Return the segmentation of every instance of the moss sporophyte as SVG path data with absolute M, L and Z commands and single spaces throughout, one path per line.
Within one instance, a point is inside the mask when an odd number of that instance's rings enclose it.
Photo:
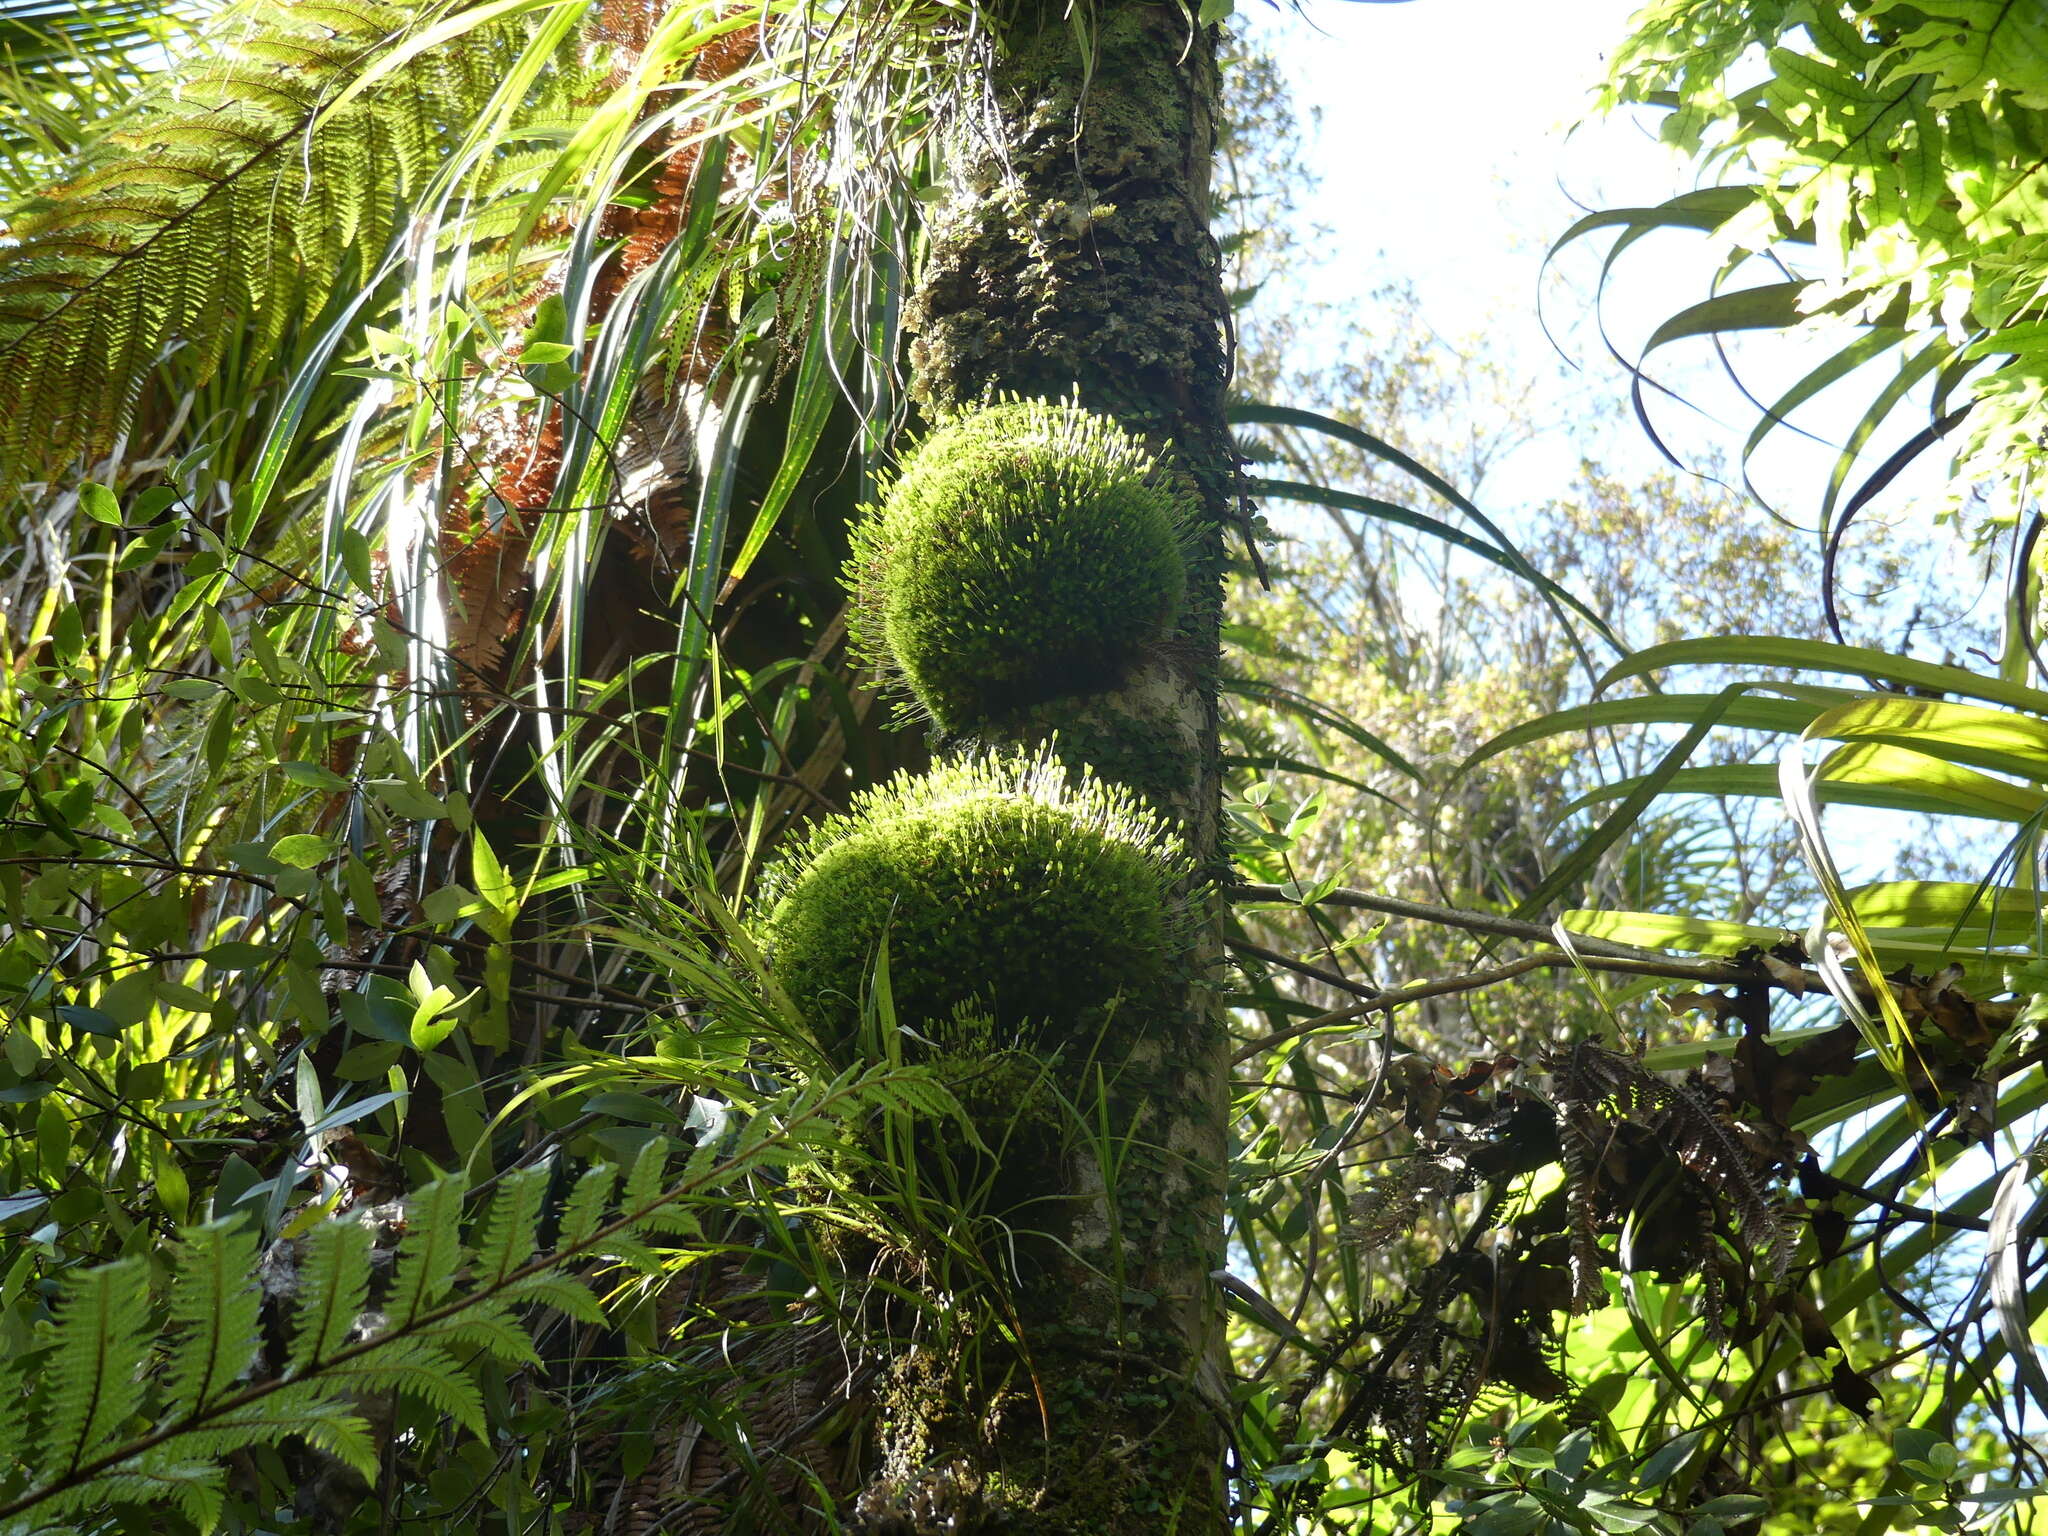
M 848 577 L 856 596 L 855 643 L 871 663 L 900 682 L 938 725 L 949 730 L 978 725 L 1043 701 L 1113 687 L 1142 653 L 1172 627 L 1185 597 L 1191 503 L 1140 441 L 1108 418 L 1067 403 L 1009 400 L 965 412 L 940 425 L 907 457 L 900 474 L 856 530 Z
M 828 1046 L 842 1049 L 858 1037 L 863 1003 L 886 935 L 889 992 L 897 1023 L 920 1037 L 943 1045 L 950 1021 L 970 1016 L 989 1021 L 1002 1045 L 1058 1044 L 1119 1000 L 1159 987 L 1174 953 L 1179 906 L 1174 890 L 1186 863 L 1179 838 L 1129 791 L 1064 767 L 1047 754 L 956 760 L 921 776 L 902 775 L 857 798 L 846 815 L 823 820 L 773 874 L 764 939 L 777 978 Z

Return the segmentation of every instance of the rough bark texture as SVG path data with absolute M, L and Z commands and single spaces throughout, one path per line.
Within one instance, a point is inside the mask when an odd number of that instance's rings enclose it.
M 1215 683 L 1225 530 L 1235 512 L 1236 465 L 1224 419 L 1226 310 L 1207 197 L 1216 83 L 1212 35 L 1179 6 L 1096 0 L 1077 29 L 1060 5 L 1024 4 L 994 38 L 981 109 L 966 114 L 955 136 L 950 194 L 931 222 L 929 264 L 911 309 L 916 396 L 934 411 L 973 405 L 996 393 L 1079 401 L 1146 436 L 1198 488 L 1203 514 L 1191 554 L 1191 597 L 1180 630 L 1111 690 L 1053 701 L 949 746 L 1032 744 L 1056 735 L 1061 755 L 1136 787 L 1182 826 L 1205 882 L 1216 873 L 1219 796 Z M 882 1472 L 861 1502 L 859 1525 L 868 1532 L 1209 1533 L 1225 1524 L 1222 1427 L 1229 1400 L 1210 1271 L 1221 1266 L 1227 1057 L 1213 979 L 1217 949 L 1202 886 L 1189 893 L 1196 917 L 1168 992 L 1127 1004 L 1098 1040 L 1069 1045 L 1058 1067 L 1064 1089 L 1087 1109 L 1106 1098 L 1107 1139 L 1066 1145 L 1035 1169 L 1006 1169 L 1010 1186 L 1035 1184 L 1017 1244 L 1013 1322 L 1022 1347 L 997 1338 L 899 1357 L 880 1388 Z

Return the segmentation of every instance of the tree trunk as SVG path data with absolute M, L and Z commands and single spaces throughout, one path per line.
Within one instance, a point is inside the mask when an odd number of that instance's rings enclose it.
M 861 1501 L 862 1529 L 1086 1533 L 1217 1532 L 1228 1516 L 1223 1453 L 1229 1394 L 1211 1271 L 1221 1266 L 1228 1058 L 1213 976 L 1220 947 L 1206 894 L 1220 868 L 1216 680 L 1225 530 L 1236 511 L 1236 461 L 1224 418 L 1227 310 L 1207 211 L 1216 95 L 1214 33 L 1179 5 L 1077 1 L 1070 17 L 1060 5 L 1025 2 L 991 40 L 952 138 L 950 194 L 931 219 L 927 267 L 909 313 L 916 398 L 940 413 L 999 394 L 1079 402 L 1140 434 L 1199 491 L 1186 613 L 1173 640 L 1112 691 L 1042 703 L 1004 729 L 940 743 L 952 749 L 1057 742 L 1061 755 L 1133 787 L 1179 824 L 1199 872 L 1189 894 L 1197 913 L 1169 994 L 1140 1001 L 1141 1028 L 1120 1032 L 1122 1060 L 1091 1060 L 1086 1082 L 1068 1085 L 1108 1134 L 1040 1171 L 1060 1211 L 1055 1242 L 1041 1243 L 1004 1301 L 1018 1341 L 978 1340 L 971 1365 L 900 1358 L 881 1394 L 883 1472 Z

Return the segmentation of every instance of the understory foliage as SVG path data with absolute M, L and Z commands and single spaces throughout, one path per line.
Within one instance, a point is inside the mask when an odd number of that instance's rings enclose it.
M 1042 668 L 1070 666 L 1060 608 L 1021 609 L 1006 545 L 980 612 L 921 589 L 907 614 L 867 605 L 860 571 L 975 558 L 975 516 L 1028 523 L 1048 582 L 1089 584 L 1114 621 L 1088 648 L 1157 661 L 1184 593 L 1184 506 L 1145 448 L 1057 400 L 923 423 L 905 405 L 900 324 L 946 123 L 993 110 L 968 88 L 990 17 L 967 3 L 366 6 L 267 0 L 178 15 L 117 5 L 13 47 L 0 268 L 0 1016 L 0 1523 L 10 1530 L 593 1532 L 902 1531 L 870 1494 L 880 1362 L 1017 1360 L 1004 1410 L 1024 1422 L 1059 1396 L 1006 1305 L 1029 1232 L 933 1148 L 1017 1149 L 1097 1170 L 1112 1210 L 1122 1168 L 1183 1153 L 1088 1094 L 1092 1050 L 1194 926 L 1179 852 L 1143 798 L 1058 766 L 1094 744 L 940 766 L 887 694 L 905 681 L 941 728 L 1030 703 L 1043 677 L 919 677 L 914 630 L 1031 636 Z M 1243 1531 L 1772 1533 L 2028 1527 L 2043 1465 L 2038 1112 L 2047 1106 L 2040 828 L 2048 809 L 2048 680 L 2037 659 L 2038 163 L 2048 55 L 2026 6 L 1666 2 L 1616 57 L 1615 97 L 1672 106 L 1669 136 L 1731 182 L 1574 231 L 1697 229 L 1794 274 L 1681 312 L 1653 344 L 1827 312 L 1857 336 L 1762 416 L 1744 451 L 1862 363 L 1895 354 L 1805 539 L 1698 481 L 1591 464 L 1556 503 L 1515 507 L 1496 470 L 1535 421 L 1504 374 L 1437 344 L 1398 292 L 1379 296 L 1331 370 L 1292 365 L 1305 326 L 1243 311 L 1236 420 L 1270 537 L 1235 575 L 1226 715 L 1229 963 L 1208 973 L 1233 1030 L 1229 1267 L 1194 1305 L 1229 1309 L 1229 1356 L 1202 1372 Z M 1945 498 L 2009 519 L 2003 624 L 1981 655 L 1842 643 L 1837 592 L 1891 568 L 1841 534 L 1895 475 L 1856 454 L 1906 411 L 1968 450 Z M 1247 298 L 1290 257 L 1278 232 L 1298 148 L 1268 64 L 1241 59 L 1219 232 Z M 1825 835 L 1830 805 L 1930 817 L 1916 853 L 1951 879 L 1848 881 Z M 977 421 L 1084 447 L 1088 497 L 1016 500 Z M 1071 1030 L 1059 1084 L 1007 1070 L 1019 1037 Z M 1134 1312 L 1161 1299 L 1099 1275 Z M 1113 1324 L 1098 1351 L 1143 1359 Z

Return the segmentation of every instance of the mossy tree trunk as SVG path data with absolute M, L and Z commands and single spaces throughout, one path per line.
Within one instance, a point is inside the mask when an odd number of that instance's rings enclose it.
M 1198 869 L 1191 929 L 1161 995 L 1140 1000 L 1069 1090 L 1106 1110 L 1107 1139 L 1049 1162 L 1040 1208 L 1064 1212 L 1010 1301 L 1021 1348 L 983 1344 L 972 1369 L 933 1375 L 901 1363 L 883 1397 L 883 1475 L 868 1506 L 871 1530 L 913 1530 L 948 1513 L 961 1523 L 938 1528 L 1070 1533 L 1215 1532 L 1226 1522 L 1223 1423 L 1228 1397 L 1212 1271 L 1223 1263 L 1223 1168 L 1228 1059 L 1214 981 L 1218 948 L 1205 894 L 1218 872 L 1217 655 L 1226 532 L 1236 511 L 1236 463 L 1224 418 L 1227 312 L 1207 201 L 1216 96 L 1214 36 L 1179 5 L 1077 0 L 1078 27 L 1059 5 L 1025 3 L 999 31 L 952 147 L 950 192 L 929 226 L 929 262 L 910 311 L 915 396 L 937 414 L 1006 394 L 1079 401 L 1141 435 L 1196 490 L 1201 510 L 1190 547 L 1189 599 L 1176 632 L 1113 685 L 1043 702 L 1005 722 L 940 742 L 964 750 L 1056 743 L 1061 756 L 1135 789 L 1178 825 Z M 970 1515 L 945 1491 L 964 1479 L 982 1490 Z

